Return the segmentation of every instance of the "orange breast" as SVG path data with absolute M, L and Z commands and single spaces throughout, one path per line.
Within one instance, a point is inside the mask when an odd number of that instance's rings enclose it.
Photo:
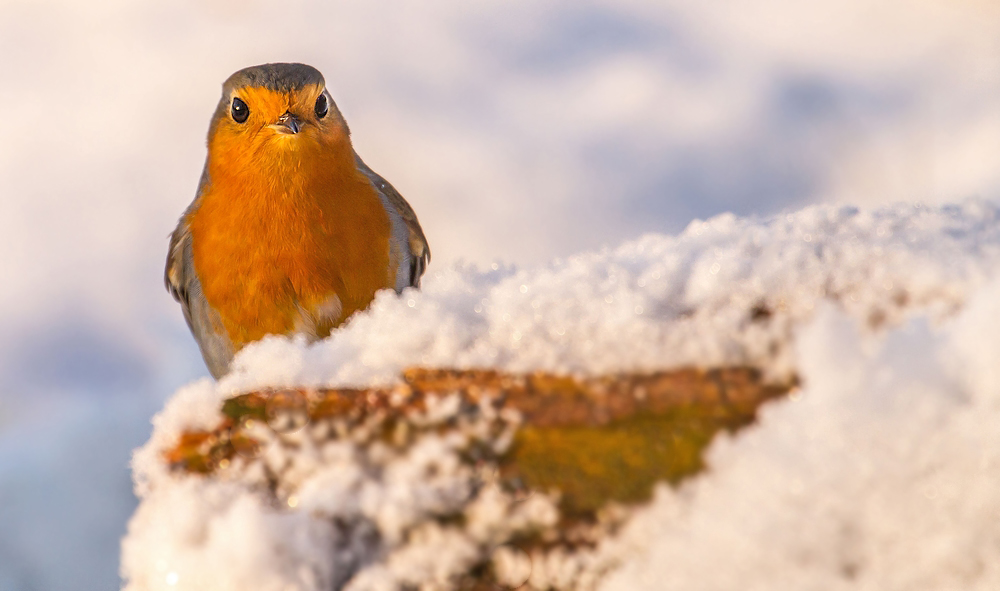
M 222 322 L 237 349 L 268 334 L 290 334 L 300 325 L 303 311 L 312 312 L 336 295 L 343 307 L 340 316 L 314 329 L 321 338 L 351 314 L 368 306 L 377 290 L 394 286 L 394 271 L 389 268 L 390 221 L 370 181 L 356 169 L 350 146 L 331 146 L 305 138 L 292 149 L 251 149 L 231 138 L 220 137 L 210 141 L 209 183 L 201 197 L 199 206 L 187 218 L 192 236 L 194 266 L 209 304 L 220 314 Z

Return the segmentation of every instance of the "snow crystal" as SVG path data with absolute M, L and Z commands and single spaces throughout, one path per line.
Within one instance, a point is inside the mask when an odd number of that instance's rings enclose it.
M 153 437 L 134 457 L 135 478 L 142 501 L 123 544 L 122 570 L 127 591 L 174 589 L 328 590 L 346 584 L 348 590 L 443 589 L 487 551 L 502 581 L 521 577 L 524 557 L 500 545 L 517 531 L 553 525 L 559 517 L 553 499 L 539 493 L 518 502 L 458 459 L 473 441 L 502 446 L 497 424 L 514 429 L 517 417 L 464 408 L 454 397 L 431 401 L 413 425 L 434 426 L 467 411 L 477 418 L 455 430 L 422 432 L 403 450 L 378 441 L 374 426 L 334 440 L 326 436 L 336 425 L 310 425 L 292 434 L 261 430 L 262 453 L 238 458 L 210 478 L 170 473 L 160 455 L 185 430 L 213 427 L 223 398 L 261 387 L 392 385 L 405 367 L 491 368 L 514 372 L 535 370 L 589 375 L 679 367 L 751 364 L 780 377 L 795 373 L 804 383 L 799 393 L 763 408 L 757 425 L 715 441 L 707 454 L 708 471 L 677 489 L 660 486 L 653 501 L 593 551 L 534 556 L 528 583 L 538 588 L 667 589 L 985 589 L 1000 586 L 997 469 L 1000 464 L 1000 373 L 995 364 L 1000 338 L 1000 208 L 974 201 L 938 208 L 905 205 L 875 210 L 821 206 L 758 221 L 728 215 L 692 223 L 679 237 L 646 236 L 613 250 L 584 254 L 535 270 L 457 268 L 428 276 L 424 291 L 379 295 L 373 306 L 320 344 L 271 337 L 238 355 L 233 373 L 216 384 L 202 381 L 180 391 L 156 419 Z M 434 518 L 459 512 L 462 527 Z

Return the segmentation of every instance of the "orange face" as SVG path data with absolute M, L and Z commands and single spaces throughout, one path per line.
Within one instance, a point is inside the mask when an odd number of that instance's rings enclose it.
M 291 163 L 298 159 L 319 157 L 315 152 L 326 152 L 350 147 L 348 128 L 324 88 L 318 85 L 309 85 L 299 89 L 282 92 L 259 87 L 244 87 L 231 92 L 228 112 L 220 114 L 218 121 L 214 124 L 209 141 L 210 161 L 224 161 L 227 167 L 234 170 L 246 166 L 258 167 L 262 164 L 280 165 L 284 161 Z M 245 121 L 236 121 L 235 101 L 241 101 L 245 112 Z M 326 109 L 318 110 L 320 100 L 327 105 Z
M 228 335 L 237 348 L 267 334 L 290 334 L 313 314 L 317 319 L 333 300 L 342 307 L 340 317 L 324 320 L 317 330 L 321 337 L 355 311 L 367 307 L 377 290 L 395 284 L 389 261 L 389 219 L 374 188 L 356 166 L 347 125 L 323 88 L 316 84 L 284 92 L 254 86 L 235 89 L 229 98 L 229 109 L 219 112 L 210 132 L 207 169 L 209 180 L 187 220 L 191 231 L 194 262 L 207 302 L 218 312 Z

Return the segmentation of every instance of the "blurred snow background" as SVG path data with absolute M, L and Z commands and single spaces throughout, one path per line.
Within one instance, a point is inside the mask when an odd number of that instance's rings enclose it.
M 422 219 L 439 269 L 458 259 L 529 264 L 630 238 L 643 231 L 677 232 L 691 220 L 723 212 L 767 214 L 816 202 L 949 202 L 972 196 L 1000 199 L 1000 5 L 988 0 L 826 0 L 798 4 L 773 0 L 698 4 L 675 1 L 533 2 L 375 1 L 362 4 L 209 0 L 163 3 L 0 0 L 0 108 L 7 121 L 0 152 L 0 438 L 0 590 L 108 589 L 117 586 L 117 541 L 134 506 L 126 465 L 130 450 L 148 437 L 148 418 L 176 387 L 206 373 L 176 305 L 161 287 L 166 236 L 192 197 L 204 157 L 204 133 L 223 78 L 242 66 L 269 61 L 303 61 L 320 67 L 351 126 L 358 151 L 406 195 Z

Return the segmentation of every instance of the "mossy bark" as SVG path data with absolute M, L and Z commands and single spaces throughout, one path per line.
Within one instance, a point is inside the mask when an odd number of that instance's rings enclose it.
M 641 375 L 620 375 L 581 379 L 547 374 L 512 375 L 491 371 L 428 370 L 416 368 L 404 372 L 402 383 L 391 388 L 300 391 L 308 401 L 309 420 L 341 418 L 357 425 L 373 413 L 386 414 L 386 438 L 396 437 L 408 411 L 424 408 L 428 398 L 456 394 L 469 404 L 479 404 L 484 397 L 496 402 L 499 410 L 517 411 L 523 420 L 508 451 L 494 459 L 503 480 L 527 491 L 557 492 L 566 520 L 589 520 L 608 502 L 632 504 L 648 499 L 656 481 L 676 482 L 703 469 L 702 452 L 720 430 L 732 431 L 752 422 L 759 404 L 788 392 L 795 383 L 765 383 L 759 372 L 750 368 L 729 368 L 705 371 L 690 369 Z M 176 446 L 165 452 L 165 458 L 175 469 L 209 475 L 243 446 L 252 446 L 241 431 L 246 421 L 267 420 L 268 400 L 274 400 L 276 392 L 250 392 L 230 399 L 222 406 L 219 426 L 211 431 L 185 433 Z

